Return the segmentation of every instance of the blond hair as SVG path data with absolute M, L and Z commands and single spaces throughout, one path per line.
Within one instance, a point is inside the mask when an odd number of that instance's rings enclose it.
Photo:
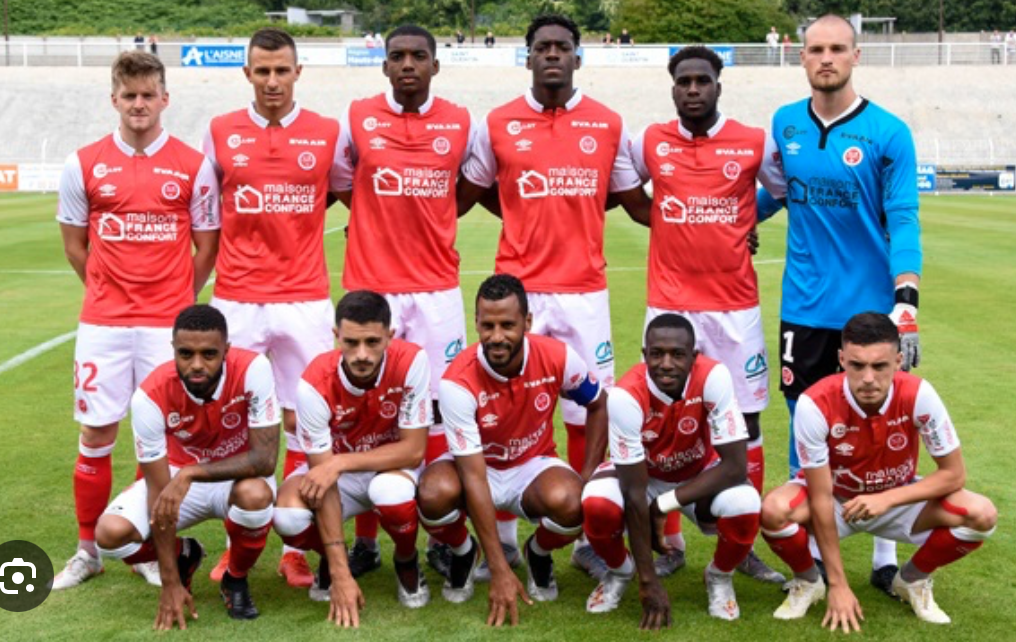
M 140 78 L 157 77 L 161 87 L 164 91 L 166 86 L 165 66 L 157 56 L 143 51 L 132 50 L 121 53 L 113 63 L 111 71 L 113 92 L 127 80 Z

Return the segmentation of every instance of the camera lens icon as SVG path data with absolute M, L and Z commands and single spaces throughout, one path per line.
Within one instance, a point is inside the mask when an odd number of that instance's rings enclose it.
M 30 593 L 35 590 L 34 584 L 30 583 L 19 586 L 26 582 L 26 572 L 30 572 L 30 578 L 34 580 L 37 574 L 36 566 L 30 562 L 26 562 L 23 558 L 16 557 L 9 562 L 0 565 L 0 592 L 7 594 L 18 594 L 20 588 Z M 8 584 L 13 586 L 13 588 L 8 588 Z M 16 569 L 25 569 L 25 572 Z
M 46 553 L 33 543 L 22 540 L 15 540 L 0 544 L 0 609 L 16 612 L 22 612 L 35 608 L 44 602 L 52 590 L 54 575 L 51 561 Z

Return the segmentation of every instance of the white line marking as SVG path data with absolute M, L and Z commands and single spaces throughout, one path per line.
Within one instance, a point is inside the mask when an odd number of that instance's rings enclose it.
M 75 338 L 77 332 L 76 330 L 58 336 L 34 347 L 0 364 L 0 374 L 17 367 Z
M 0 274 L 11 274 L 34 275 L 73 275 L 76 273 L 72 270 L 42 270 L 20 269 L 8 269 L 4 270 L 0 270 Z

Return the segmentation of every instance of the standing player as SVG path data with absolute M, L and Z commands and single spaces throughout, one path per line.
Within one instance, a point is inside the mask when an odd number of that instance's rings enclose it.
M 394 564 L 398 582 L 398 601 L 409 608 L 423 607 L 429 600 L 429 590 L 418 563 L 416 543 L 418 529 L 416 484 L 427 444 L 428 429 L 433 423 L 429 365 L 426 353 L 414 344 L 392 338 L 391 311 L 384 297 L 376 293 L 362 290 L 347 293 L 336 306 L 336 334 L 340 348 L 317 356 L 304 374 L 298 387 L 298 435 L 311 467 L 301 466 L 282 484 L 276 509 L 275 528 L 287 543 L 322 554 L 322 562 L 310 598 L 331 603 L 329 619 L 343 625 L 358 625 L 360 593 L 344 555 L 339 552 L 345 542 L 342 522 L 349 517 L 373 511 L 395 543 Z
M 161 114 L 169 103 L 164 67 L 157 57 L 138 50 L 121 54 L 112 65 L 112 104 L 120 115 L 120 126 L 111 134 L 69 156 L 61 178 L 58 214 L 67 259 L 85 285 L 85 296 L 77 336 L 74 367 L 75 419 L 80 423 L 79 454 L 74 474 L 74 498 L 79 531 L 78 550 L 54 580 L 54 590 L 73 587 L 104 570 L 95 545 L 95 525 L 109 500 L 113 479 L 111 458 L 121 420 L 126 416 L 131 396 L 138 384 L 157 366 L 172 357 L 171 327 L 178 312 L 192 303 L 204 285 L 215 262 L 219 224 L 218 187 L 212 167 L 201 154 L 170 135 L 161 126 Z M 150 582 L 158 584 L 158 571 L 153 564 L 134 567 Z
M 895 116 L 856 94 L 850 77 L 861 56 L 852 24 L 839 16 L 827 15 L 814 22 L 805 32 L 801 60 L 812 88 L 812 97 L 783 107 L 774 115 L 772 128 L 786 183 L 771 193 L 788 208 L 787 258 L 782 287 L 780 340 L 781 384 L 792 418 L 798 397 L 805 389 L 838 369 L 837 350 L 841 328 L 853 314 L 869 309 L 889 313 L 901 332 L 904 371 L 917 366 L 920 359 L 917 322 L 918 289 L 922 259 L 919 224 L 915 149 L 909 128 Z M 892 579 L 898 569 L 894 543 L 876 538 L 871 583 L 890 595 Z M 793 419 L 791 421 L 790 476 L 800 469 L 793 440 Z M 779 209 L 767 199 L 759 208 L 760 219 Z
M 583 490 L 584 529 L 593 547 L 611 570 L 587 600 L 587 612 L 608 612 L 617 608 L 627 585 L 638 571 L 643 612 L 640 628 L 653 630 L 671 624 L 669 599 L 658 578 L 653 565 L 651 538 L 662 545 L 665 537 L 658 526 L 668 513 L 680 510 L 706 533 L 719 535 L 714 557 L 704 572 L 711 616 L 729 621 L 740 617 L 732 580 L 734 569 L 749 555 L 759 528 L 760 495 L 747 481 L 747 443 L 749 435 L 740 410 L 729 370 L 721 363 L 697 353 L 693 325 L 683 316 L 667 313 L 652 319 L 645 334 L 644 362 L 631 369 L 611 392 L 608 401 L 611 461 L 602 465 Z M 623 544 L 626 525 L 634 555 L 634 561 Z
M 490 277 L 479 288 L 476 303 L 476 327 L 480 342 L 464 350 L 452 363 L 440 385 L 440 403 L 450 452 L 429 466 L 420 480 L 419 495 L 421 522 L 432 535 L 453 549 L 451 571 L 442 593 L 451 602 L 465 602 L 473 594 L 473 572 L 480 560 L 477 543 L 464 526 L 467 510 L 489 564 L 490 579 L 488 624 L 518 623 L 516 596 L 551 602 L 558 594 L 550 552 L 567 545 L 580 534 L 582 523 L 580 499 L 583 480 L 557 457 L 553 436 L 553 416 L 558 395 L 573 400 L 586 408 L 591 454 L 606 449 L 606 402 L 600 385 L 576 351 L 556 339 L 530 334 L 531 318 L 523 285 L 516 277 L 504 274 Z M 540 524 L 522 548 L 528 567 L 528 595 L 512 571 L 498 540 L 494 510 L 507 511 Z M 585 465 L 594 468 L 601 457 L 591 456 Z
M 843 331 L 839 359 L 844 372 L 824 378 L 800 396 L 794 419 L 796 446 L 804 474 L 766 496 L 762 514 L 764 536 L 774 551 L 795 571 L 788 597 L 774 614 L 779 619 L 802 618 L 810 605 L 825 598 L 825 584 L 810 554 L 804 527 L 814 535 L 823 554 L 829 581 L 829 604 L 821 625 L 847 632 L 858 629 L 864 614 L 846 579 L 838 541 L 861 531 L 920 546 L 914 556 L 895 575 L 890 586 L 898 597 L 911 605 L 920 620 L 943 625 L 951 620 L 935 603 L 930 573 L 978 549 L 994 530 L 998 513 L 989 499 L 964 489 L 966 474 L 959 441 L 946 408 L 930 383 L 900 370 L 903 362 L 897 325 L 885 314 L 862 313 L 850 318 Z M 922 478 L 916 475 L 921 441 L 934 460 L 935 470 Z
M 296 389 L 300 376 L 313 357 L 333 348 L 331 289 L 322 245 L 329 192 L 338 188 L 338 122 L 300 108 L 294 98 L 294 87 L 301 73 L 293 39 L 286 32 L 268 27 L 255 33 L 250 40 L 245 75 L 254 88 L 254 100 L 247 108 L 212 119 L 203 148 L 217 170 L 222 186 L 223 222 L 221 250 L 216 265 L 217 278 L 212 302 L 229 320 L 235 345 L 269 355 L 277 383 L 287 437 L 284 473 L 289 474 L 304 459 L 295 436 Z M 287 549 L 278 568 L 291 586 L 309 587 L 313 578 L 302 553 Z M 227 561 L 225 556 L 213 574 L 219 573 Z
M 353 101 L 341 122 L 340 147 L 343 161 L 353 166 L 351 175 L 339 196 L 351 209 L 342 286 L 347 291 L 366 289 L 383 294 L 392 308 L 394 335 L 423 347 L 432 366 L 431 393 L 436 405 L 438 383 L 445 369 L 466 343 L 464 311 L 459 282 L 459 255 L 454 248 L 457 220 L 455 183 L 472 135 L 471 117 L 466 109 L 430 94 L 431 78 L 439 72 L 435 39 L 430 32 L 413 24 L 396 28 L 388 34 L 382 70 L 392 85 L 388 92 L 366 99 Z M 357 539 L 348 556 L 354 577 L 377 567 L 381 563 L 376 541 L 377 523 L 370 512 L 357 519 Z M 431 428 L 426 461 L 431 461 L 447 449 L 443 428 L 438 422 Z
M 572 75 L 581 65 L 578 27 L 568 17 L 546 14 L 535 19 L 526 30 L 527 67 L 532 73 L 532 87 L 525 95 L 493 110 L 478 129 L 474 151 L 464 166 L 460 190 L 460 212 L 468 211 L 496 181 L 503 223 L 494 272 L 517 275 L 525 285 L 534 319 L 532 331 L 566 342 L 588 363 L 603 386 L 610 387 L 615 377 L 603 243 L 607 196 L 618 199 L 630 212 L 649 205 L 632 165 L 627 131 L 619 115 L 575 89 Z M 587 480 L 604 453 L 588 458 L 584 409 L 566 399 L 561 409 L 568 436 L 567 456 L 569 464 Z M 587 546 L 577 547 L 572 561 L 600 576 L 604 567 Z M 514 526 L 501 529 L 503 539 L 514 539 Z
M 672 95 L 680 120 L 649 126 L 633 144 L 633 163 L 643 181 L 653 181 L 648 274 L 648 305 L 646 323 L 666 312 L 682 315 L 693 324 L 700 352 L 725 364 L 730 372 L 750 438 L 748 445 L 748 477 L 760 495 L 764 484 L 764 459 L 759 415 L 769 402 L 767 357 L 756 276 L 747 239 L 755 226 L 756 177 L 766 185 L 776 185 L 770 177 L 781 172 L 766 149 L 766 132 L 724 117 L 716 108 L 721 92 L 719 77 L 724 64 L 717 54 L 706 47 L 686 47 L 671 57 L 667 68 L 673 80 Z M 657 561 L 659 575 L 666 575 L 683 565 L 683 542 L 678 521 L 669 523 L 675 552 Z M 738 569 L 759 580 L 780 583 L 786 581 L 752 552 Z
M 222 579 L 220 594 L 232 619 L 255 619 L 259 614 L 249 593 L 247 574 L 265 547 L 273 513 L 279 418 L 271 366 L 263 355 L 229 346 L 226 320 L 218 309 L 198 304 L 181 311 L 172 330 L 174 359 L 156 368 L 132 396 L 131 411 L 136 454 L 144 477 L 114 499 L 99 521 L 96 537 L 104 555 L 141 563 L 158 559 L 162 588 L 154 629 L 169 630 L 176 624 L 186 629 L 184 606 L 193 618 L 197 616 L 190 591 L 191 579 L 205 554 L 195 538 L 177 538 L 177 532 L 208 519 L 222 519 L 233 544 L 228 568 Z

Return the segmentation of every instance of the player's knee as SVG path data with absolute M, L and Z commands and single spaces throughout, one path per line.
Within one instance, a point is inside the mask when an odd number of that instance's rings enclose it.
M 313 522 L 313 515 L 312 511 L 306 508 L 280 507 L 276 507 L 273 516 L 273 524 L 276 531 L 281 537 L 291 537 L 300 534 L 310 527 Z
M 587 483 L 583 491 L 582 500 L 583 523 L 586 534 L 593 538 L 601 538 L 612 537 L 616 532 L 623 531 L 624 521 L 624 501 L 616 479 L 607 478 L 594 480 Z
M 447 514 L 458 506 L 462 492 L 461 483 L 454 469 L 454 465 L 449 462 L 439 462 L 426 470 L 421 478 L 417 491 L 417 500 L 421 514 L 427 517 L 435 519 Z
M 384 473 L 375 476 L 371 481 L 368 487 L 368 496 L 374 506 L 392 506 L 406 503 L 414 500 L 416 496 L 416 485 L 412 480 L 402 474 L 394 473 Z
M 742 515 L 756 514 L 760 512 L 762 503 L 757 491 L 752 486 L 744 484 L 723 490 L 714 498 L 710 508 L 711 513 L 718 518 L 727 517 L 734 517 Z
M 260 510 L 273 505 L 274 497 L 272 490 L 264 480 L 259 478 L 248 478 L 236 482 L 233 487 L 231 504 L 245 510 Z
M 988 532 L 995 528 L 998 518 L 997 508 L 990 500 L 984 497 L 978 497 L 978 501 L 973 504 L 968 510 L 965 526 L 977 531 L 984 532 Z
M 136 541 L 140 541 L 140 535 L 130 521 L 116 515 L 103 515 L 99 520 L 96 526 L 95 535 L 96 546 L 102 549 L 110 550 L 119 548 Z
M 581 484 L 576 479 L 576 483 L 561 483 L 550 485 L 544 485 L 541 489 L 541 501 L 548 515 L 556 522 L 563 525 L 570 525 L 580 523 L 582 519 Z
M 299 491 L 300 485 L 304 475 L 295 475 L 286 479 L 286 480 L 279 489 L 275 503 L 276 507 L 305 508 L 307 507 Z
M 118 423 L 113 423 L 102 426 L 87 426 L 83 424 L 80 425 L 80 445 L 89 448 L 97 448 L 108 445 L 116 441 L 118 433 Z
M 768 493 L 761 502 L 761 520 L 762 528 L 775 531 L 780 529 L 788 524 L 791 511 L 790 503 L 786 497 L 786 493 L 781 488 Z

